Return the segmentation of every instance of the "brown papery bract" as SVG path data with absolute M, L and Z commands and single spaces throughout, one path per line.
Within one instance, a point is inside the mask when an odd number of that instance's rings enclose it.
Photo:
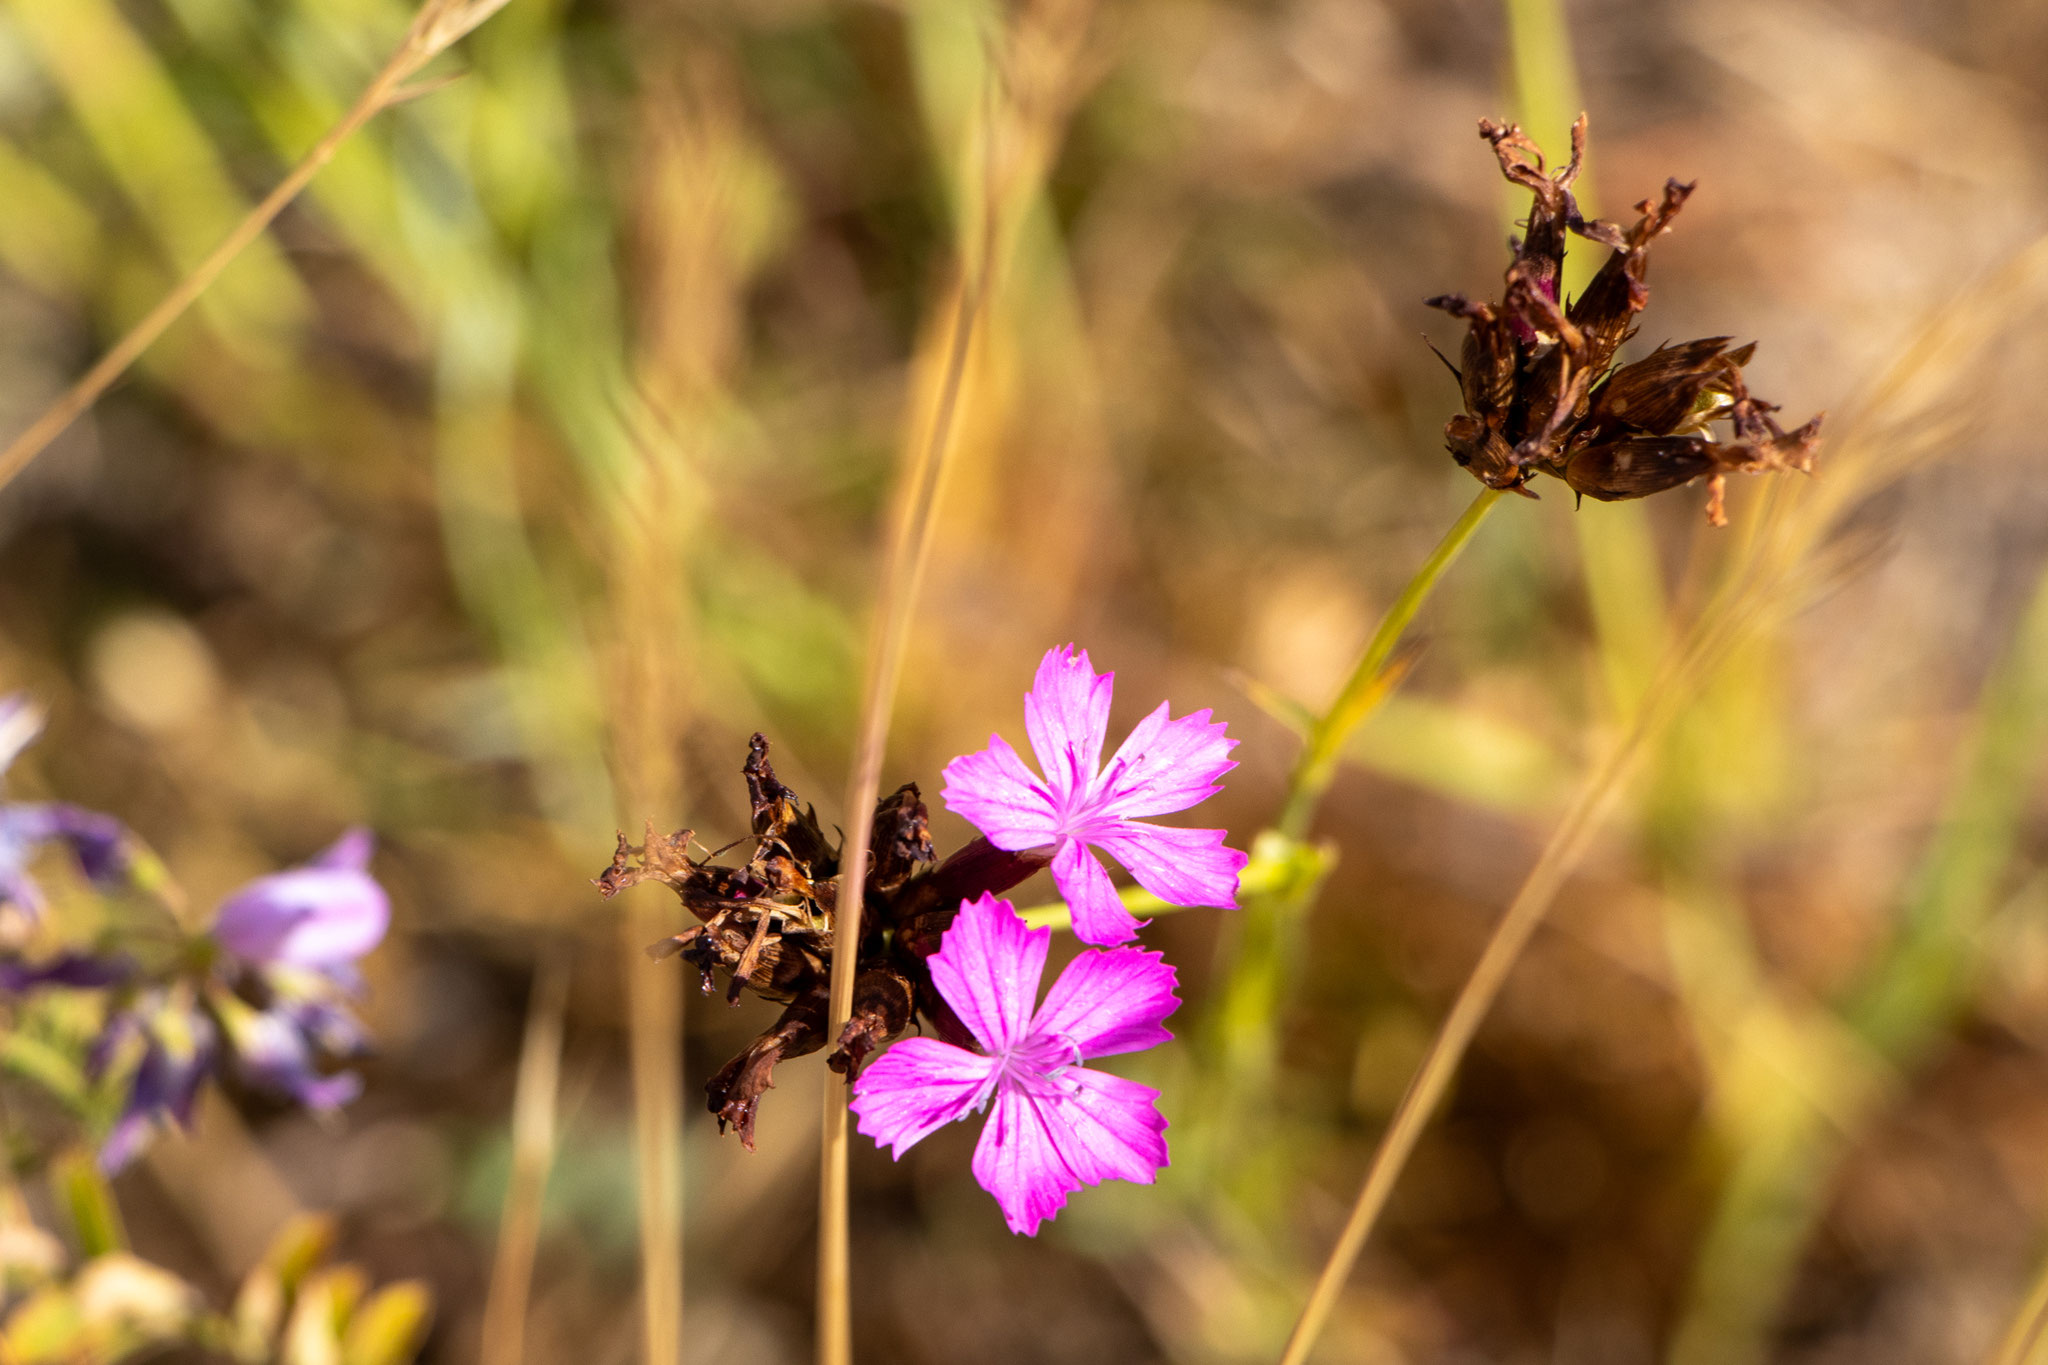
M 1659 198 L 1638 203 L 1639 220 L 1627 230 L 1583 217 L 1570 190 L 1583 165 L 1587 121 L 1583 113 L 1573 126 L 1571 161 L 1551 174 L 1540 150 L 1515 124 L 1480 123 L 1508 181 L 1532 192 L 1532 207 L 1497 305 L 1450 293 L 1425 301 L 1469 323 L 1457 375 L 1466 412 L 1449 419 L 1445 445 L 1456 461 L 1487 486 L 1534 497 L 1526 485 L 1539 472 L 1562 479 L 1580 496 L 1609 502 L 1650 496 L 1704 477 L 1709 481 L 1708 520 L 1725 526 L 1723 503 L 1726 474 L 1811 469 L 1822 417 L 1787 433 L 1772 416 L 1777 407 L 1750 394 L 1740 372 L 1754 352 L 1754 343 L 1730 350 L 1727 336 L 1662 347 L 1642 360 L 1616 367 L 1613 361 L 1648 301 L 1646 276 L 1650 243 L 1668 229 L 1696 186 L 1670 179 Z M 1611 255 L 1579 299 L 1559 303 L 1567 238 L 1574 234 L 1613 248 Z M 1734 439 L 1719 442 L 1709 434 L 1711 423 L 1729 422 Z

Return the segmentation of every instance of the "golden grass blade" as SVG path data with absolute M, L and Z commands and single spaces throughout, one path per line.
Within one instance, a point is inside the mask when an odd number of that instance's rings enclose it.
M 671 927 L 660 902 L 651 896 L 641 897 L 622 921 L 622 958 L 628 965 L 628 1005 L 640 1238 L 644 1359 L 652 1365 L 681 1359 L 683 1310 L 682 1115 L 682 1010 L 679 972 L 647 971 L 643 946 L 663 936 Z
M 224 239 L 98 361 L 0 453 L 0 488 L 9 483 L 99 398 L 210 287 L 365 123 L 406 96 L 403 84 L 425 64 L 500 9 L 508 0 L 429 0 L 392 56 L 342 117 Z
M 496 1253 L 484 1312 L 479 1359 L 489 1365 L 521 1365 L 533 1268 L 539 1237 L 542 1203 L 556 1145 L 556 1113 L 564 1023 L 570 978 L 567 956 L 556 952 L 541 958 L 533 985 L 517 1072 L 513 1107 L 511 1172 L 501 1210 Z
M 936 512 L 957 442 L 968 365 L 1022 208 L 1037 193 L 1081 85 L 1081 52 L 1093 12 L 1086 0 L 1041 0 L 1017 13 L 993 62 L 1001 83 L 985 87 L 978 151 L 979 185 L 965 203 L 961 275 L 943 312 L 947 320 L 941 368 L 930 409 L 892 507 L 892 530 L 871 631 L 854 759 L 844 799 L 842 871 L 834 927 L 836 943 L 857 942 L 864 895 L 864 861 L 892 714 L 913 617 L 937 526 Z M 826 1087 L 821 1158 L 816 1359 L 823 1365 L 849 1365 L 852 1360 L 847 1167 L 850 1121 L 844 1092 Z M 834 1037 L 852 1013 L 853 953 L 834 953 L 829 1014 Z
M 1936 315 L 1877 383 L 1859 419 L 1834 439 L 1826 477 L 1798 487 L 1780 483 L 1768 488 L 1737 562 L 1722 588 L 1669 651 L 1634 722 L 1591 777 L 1554 833 L 1488 942 L 1380 1140 L 1352 1210 L 1282 1353 L 1281 1365 L 1305 1363 L 1414 1147 L 1518 957 L 1581 858 L 1638 761 L 1735 645 L 1806 599 L 1805 569 L 1824 562 L 1828 537 L 1850 511 L 1938 448 L 1938 437 L 1955 429 L 1950 409 L 1973 371 L 1973 361 L 2013 318 L 2012 299 L 2038 288 L 2048 269 L 2048 236 L 2019 252 L 2006 267 Z
M 975 332 L 985 306 L 989 252 L 985 239 L 980 263 L 956 289 L 942 378 L 926 436 L 902 485 L 871 638 L 855 758 L 844 799 L 845 827 L 834 936 L 838 944 L 858 942 L 863 905 L 865 865 L 886 742 L 917 597 L 929 559 L 946 465 L 952 457 L 960 400 Z M 847 1161 L 850 1122 L 845 1095 L 830 1085 L 825 1088 L 820 1210 L 818 1359 L 825 1365 L 847 1365 L 851 1360 L 850 1291 Z M 853 952 L 835 952 L 831 972 L 830 1011 L 832 1037 L 850 1017 L 854 981 Z
M 685 740 L 688 700 L 681 667 L 690 634 L 685 554 L 677 535 L 689 524 L 680 451 L 649 437 L 638 442 L 632 481 L 615 506 L 610 587 L 614 657 L 611 673 L 612 757 L 620 814 L 672 811 L 680 802 L 681 778 L 678 758 Z M 620 922 L 620 961 L 627 998 L 641 1272 L 642 1358 L 649 1365 L 680 1360 L 683 1328 L 682 977 L 675 971 L 648 971 L 642 948 L 672 932 L 670 902 L 649 887 L 633 891 Z

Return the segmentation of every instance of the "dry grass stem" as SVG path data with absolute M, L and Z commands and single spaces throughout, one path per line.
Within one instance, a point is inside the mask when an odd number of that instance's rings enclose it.
M 513 1108 L 511 1172 L 501 1210 L 497 1245 L 483 1319 L 480 1359 L 488 1365 L 519 1365 L 524 1358 L 525 1326 L 544 1195 L 556 1147 L 556 1118 L 564 1024 L 571 975 L 567 956 L 558 952 L 541 957 L 533 984 L 517 1071 Z
M 380 112 L 427 90 L 406 88 L 405 83 L 435 57 L 502 8 L 509 0 L 428 0 L 393 54 L 343 116 L 263 199 L 238 222 L 225 238 L 73 385 L 0 452 L 0 488 L 9 483 L 111 387 L 264 231 L 359 129 Z
M 1826 478 L 1766 489 L 1752 531 L 1723 587 L 1666 656 L 1642 709 L 1581 790 L 1491 936 L 1388 1124 L 1347 1221 L 1280 1356 L 1282 1365 L 1306 1362 L 1409 1157 L 1517 959 L 1582 857 L 1638 762 L 1739 643 L 1806 600 L 1814 566 L 1824 567 L 1827 542 L 1849 512 L 1929 455 L 1955 430 L 1958 390 L 1978 357 L 2013 317 L 2012 298 L 2037 288 L 2048 267 L 2048 237 L 2018 253 L 2004 269 L 1937 314 L 1876 384 L 1858 420 L 1839 433 L 1826 452 Z
M 638 442 L 631 486 L 619 495 L 611 541 L 614 662 L 611 674 L 612 759 L 621 822 L 656 811 L 666 817 L 680 804 L 680 755 L 689 706 L 680 666 L 691 638 L 684 553 L 678 538 L 688 524 L 681 454 L 673 445 L 649 439 Z M 678 973 L 647 970 L 643 946 L 672 932 L 668 903 L 649 888 L 633 894 L 618 928 L 628 1010 L 642 1291 L 643 1358 L 649 1365 L 681 1358 L 683 1308 L 682 1117 L 682 981 Z
M 902 485 L 871 638 L 854 763 L 844 799 L 845 830 L 834 934 L 836 943 L 858 942 L 863 905 L 865 862 L 886 743 L 914 608 L 930 553 L 945 468 L 953 452 L 959 402 L 976 327 L 986 302 L 986 251 L 979 266 L 956 290 L 943 376 L 927 434 Z M 851 1352 L 847 1153 L 850 1123 L 844 1095 L 828 1084 L 824 1102 L 825 1128 L 821 1161 L 818 1358 L 823 1365 L 849 1365 Z M 830 1034 L 835 1037 L 851 1016 L 854 953 L 835 952 L 831 971 Z
M 1069 0 L 1051 0 L 1023 11 L 1011 32 L 1001 91 L 990 88 L 980 124 L 978 194 L 968 201 L 960 277 L 947 304 L 941 368 L 929 411 L 894 499 L 891 534 L 870 635 L 854 758 L 843 802 L 845 830 L 834 934 L 837 943 L 858 942 L 863 905 L 865 861 L 888 736 L 915 609 L 938 525 L 936 513 L 956 447 L 970 358 L 1021 209 L 1037 191 L 1080 87 L 1079 57 L 1092 7 Z M 847 1167 L 850 1122 L 845 1093 L 826 1087 L 820 1175 L 817 1358 L 822 1365 L 850 1365 L 852 1357 Z M 835 952 L 831 973 L 830 1034 L 835 1037 L 851 1015 L 854 954 Z

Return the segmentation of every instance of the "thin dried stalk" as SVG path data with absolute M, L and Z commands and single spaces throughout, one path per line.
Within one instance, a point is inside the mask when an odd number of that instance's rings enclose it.
M 886 741 L 916 602 L 930 555 L 943 476 L 954 451 L 959 402 L 975 332 L 986 303 L 986 251 L 982 267 L 957 288 L 943 375 L 930 427 L 903 486 L 872 634 L 855 758 L 845 797 L 846 825 L 834 929 L 835 945 L 858 943 L 864 894 L 865 864 Z M 823 1149 L 821 1159 L 818 1359 L 825 1365 L 850 1365 L 851 1351 L 847 1152 L 850 1122 L 844 1094 L 825 1088 Z M 829 1009 L 833 1037 L 851 1016 L 855 952 L 834 952 Z
M 647 972 L 643 946 L 671 931 L 667 908 L 651 895 L 640 897 L 622 922 L 622 958 L 636 968 L 628 976 L 628 1004 L 641 1262 L 643 1358 L 651 1365 L 679 1360 L 682 1348 L 683 1293 L 682 1134 L 682 1014 L 679 972 Z
M 844 799 L 845 831 L 834 931 L 835 944 L 857 944 L 863 907 L 865 862 L 887 740 L 914 613 L 937 527 L 936 511 L 955 449 L 969 360 L 1021 207 L 1036 192 L 1081 85 L 1078 58 L 1093 9 L 1085 0 L 1043 0 L 1022 13 L 1008 35 L 1002 99 L 990 88 L 980 156 L 981 193 L 967 205 L 979 217 L 965 233 L 961 277 L 949 302 L 945 350 L 931 413 L 898 488 L 869 649 L 854 759 Z M 826 1087 L 820 1174 L 817 1358 L 821 1365 L 852 1365 L 847 1163 L 850 1123 L 845 1094 Z M 855 953 L 834 952 L 829 1003 L 834 1037 L 851 1015 Z
M 1686 635 L 1671 648 L 1635 721 L 1588 781 L 1548 843 L 1487 944 L 1384 1133 L 1348 1219 L 1281 1356 L 1281 1365 L 1305 1363 L 1415 1145 L 1518 957 L 1597 833 L 1603 818 L 1650 744 L 1663 734 L 1734 646 L 1800 602 L 1829 569 L 1827 538 L 1862 501 L 1903 474 L 1956 430 L 1951 412 L 1978 359 L 2012 317 L 2011 299 L 2037 288 L 2048 269 L 2048 237 L 2018 253 L 2005 268 L 1935 316 L 1877 384 L 1862 419 L 1835 438 L 1825 480 L 1802 486 L 1775 485 L 1766 492 L 1735 570 Z
M 0 452 L 0 487 L 4 487 L 86 410 L 207 290 L 232 261 L 260 235 L 352 135 L 377 114 L 433 87 L 408 87 L 405 83 L 425 65 L 504 6 L 509 0 L 428 0 L 398 46 L 352 106 L 256 207 L 185 277 L 72 386 Z
M 540 960 L 533 985 L 518 1067 L 513 1107 L 511 1172 L 501 1210 L 496 1254 L 484 1312 L 480 1354 L 483 1365 L 522 1365 L 533 1267 L 539 1238 L 541 1208 L 556 1145 L 556 1115 L 564 1024 L 570 977 L 567 955 L 556 952 Z
M 656 440 L 642 441 L 633 479 L 616 508 L 610 588 L 615 656 L 612 680 L 612 757 L 622 822 L 632 813 L 673 812 L 681 798 L 680 756 L 688 702 L 680 661 L 687 655 L 690 619 L 685 597 L 685 562 L 677 532 L 687 524 L 680 452 Z M 641 1264 L 642 1359 L 650 1365 L 681 1359 L 683 1314 L 682 1065 L 683 1019 L 680 973 L 648 970 L 642 947 L 672 932 L 671 904 L 649 887 L 633 893 L 619 926 L 628 1010 Z

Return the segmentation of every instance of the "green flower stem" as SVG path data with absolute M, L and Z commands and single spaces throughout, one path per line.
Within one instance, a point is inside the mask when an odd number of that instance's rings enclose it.
M 1363 651 L 1349 678 L 1326 712 L 1311 725 L 1288 787 L 1288 795 L 1276 825 L 1279 832 L 1293 842 L 1305 839 L 1344 750 L 1355 731 L 1387 693 L 1393 680 L 1389 671 L 1398 643 L 1432 591 L 1503 494 L 1498 490 L 1484 487 L 1397 597 Z
M 1295 874 L 1262 887 L 1246 882 L 1229 971 L 1211 1023 L 1210 1052 L 1233 1097 L 1232 1115 L 1254 1114 L 1263 1108 L 1277 1060 L 1280 1002 L 1299 959 L 1306 916 L 1335 860 L 1334 849 L 1311 849 L 1306 840 L 1339 762 L 1355 732 L 1401 678 L 1396 652 L 1402 638 L 1433 590 L 1503 494 L 1499 490 L 1483 488 L 1391 604 L 1331 705 L 1309 724 L 1274 832 L 1261 836 L 1255 847 L 1299 849 L 1314 856 L 1295 866 Z
M 1301 884 L 1307 879 L 1319 879 L 1331 857 L 1326 849 L 1291 841 L 1271 830 L 1257 836 L 1248 865 L 1240 872 L 1239 895 L 1248 898 L 1271 896 Z M 1135 916 L 1142 918 L 1172 913 L 1190 908 L 1167 902 L 1135 885 L 1120 892 L 1121 903 Z M 1071 913 L 1065 902 L 1053 901 L 1020 910 L 1030 928 L 1070 929 Z

